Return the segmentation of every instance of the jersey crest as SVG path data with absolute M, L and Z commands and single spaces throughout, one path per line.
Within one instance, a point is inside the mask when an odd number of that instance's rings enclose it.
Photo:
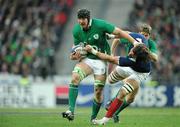
M 100 35 L 97 34 L 93 35 L 93 38 L 96 40 L 100 39 L 99 38 L 99 36 Z

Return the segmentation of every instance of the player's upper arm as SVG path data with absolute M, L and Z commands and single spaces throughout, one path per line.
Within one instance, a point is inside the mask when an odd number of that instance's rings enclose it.
M 73 36 L 74 45 L 78 45 L 81 41 L 80 42 L 79 29 L 80 29 L 78 25 L 74 25 L 76 26 L 74 27 L 72 32 Z
M 157 54 L 158 50 L 157 52 L 157 46 L 156 42 L 150 39 L 148 42 L 150 51 L 156 54 Z
M 151 40 L 148 40 L 149 49 L 151 52 L 151 56 L 152 54 L 153 61 L 156 61 L 154 62 L 158 61 L 158 51 L 156 42 L 150 39 Z
M 98 23 L 99 21 L 99 26 L 101 30 L 102 28 L 105 33 L 109 33 L 109 34 L 113 33 L 114 29 L 115 29 L 115 25 L 112 24 L 108 22 L 103 20 L 99 20 Z

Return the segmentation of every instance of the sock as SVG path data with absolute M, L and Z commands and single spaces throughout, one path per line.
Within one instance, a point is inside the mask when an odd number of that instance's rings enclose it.
M 74 112 L 76 101 L 78 94 L 78 86 L 76 86 L 72 84 L 70 84 L 69 91 L 69 110 L 74 113 Z
M 92 111 L 91 120 L 92 120 L 96 118 L 99 111 L 102 103 L 98 103 L 94 98 L 93 103 Z
M 106 114 L 107 119 L 108 118 L 111 118 L 118 108 L 122 105 L 123 101 L 119 100 L 120 99 L 115 98 L 113 102 L 111 104 Z
M 122 105 L 122 106 L 119 107 L 115 113 L 115 115 L 119 115 L 120 112 L 124 109 L 130 105 L 131 104 L 127 102 L 125 98 Z

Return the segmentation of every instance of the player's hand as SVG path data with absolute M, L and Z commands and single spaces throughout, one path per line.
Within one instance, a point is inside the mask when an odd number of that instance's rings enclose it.
M 95 55 L 96 55 L 98 51 L 94 49 L 91 45 L 86 45 L 85 49 L 86 51 Z
M 91 51 L 93 47 L 90 45 L 86 45 L 86 47 L 84 48 L 86 51 L 91 53 Z
M 81 55 L 79 51 L 75 52 L 74 52 L 70 54 L 70 59 L 73 60 L 80 60 L 81 59 Z

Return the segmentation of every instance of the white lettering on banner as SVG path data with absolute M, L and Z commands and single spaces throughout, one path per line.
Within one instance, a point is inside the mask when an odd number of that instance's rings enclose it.
M 93 98 L 94 94 L 93 93 L 85 94 L 87 95 L 82 95 L 81 92 L 79 92 L 77 100 L 77 104 L 84 104 L 88 102 L 93 100 Z
M 167 87 L 165 86 L 161 86 L 157 87 L 157 89 L 156 93 L 157 97 L 156 106 L 158 107 L 162 107 L 166 105 L 168 101 L 168 98 L 166 94 L 164 93 L 167 91 Z
M 176 106 L 180 106 L 180 87 L 175 86 L 174 89 L 174 104 L 172 105 Z
M 136 98 L 134 104 L 133 102 L 132 106 L 142 106 L 149 107 L 153 106 L 160 107 L 165 106 L 167 103 L 167 98 L 165 94 L 166 90 L 166 87 L 164 86 L 161 86 L 157 87 L 147 87 L 141 88 Z
M 17 85 L 0 85 L 0 107 L 51 107 L 55 105 L 54 100 L 54 89 L 50 86 L 43 85 L 43 86 L 38 85 L 34 85 L 26 87 L 21 86 Z

